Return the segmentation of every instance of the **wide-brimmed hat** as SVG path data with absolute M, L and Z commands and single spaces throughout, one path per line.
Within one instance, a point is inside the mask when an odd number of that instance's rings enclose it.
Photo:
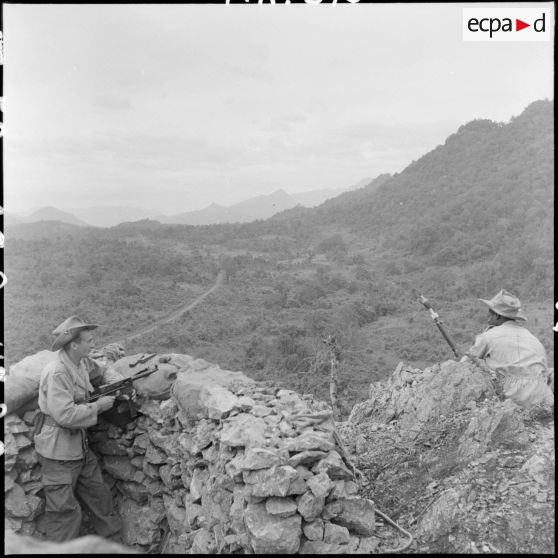
M 68 318 L 53 330 L 53 334 L 57 335 L 57 336 L 51 348 L 51 351 L 57 351 L 76 337 L 80 331 L 94 329 L 98 327 L 98 324 L 90 324 L 86 323 L 75 315 Z
M 479 299 L 497 314 L 515 320 L 522 321 L 526 321 L 527 319 L 522 312 L 521 305 L 519 299 L 507 291 L 503 289 L 490 300 Z

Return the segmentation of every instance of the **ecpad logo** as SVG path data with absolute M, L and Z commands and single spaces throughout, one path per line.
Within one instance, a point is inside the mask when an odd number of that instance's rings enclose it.
M 463 8 L 463 41 L 549 41 L 554 25 L 554 18 L 550 8 Z

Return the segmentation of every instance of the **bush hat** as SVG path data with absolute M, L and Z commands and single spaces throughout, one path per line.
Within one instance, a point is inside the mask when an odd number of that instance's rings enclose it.
M 80 331 L 94 329 L 100 326 L 96 324 L 88 324 L 75 315 L 68 318 L 55 328 L 52 333 L 57 336 L 51 348 L 51 351 L 56 351 L 62 348 L 66 344 L 73 340 L 77 336 Z
M 492 310 L 496 313 L 504 317 L 519 321 L 526 321 L 527 319 L 522 312 L 521 305 L 519 299 L 507 291 L 503 289 L 490 300 L 478 299 L 484 303 Z

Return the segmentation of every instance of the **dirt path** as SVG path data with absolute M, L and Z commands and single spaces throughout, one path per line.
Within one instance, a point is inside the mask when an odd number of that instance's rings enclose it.
M 173 321 L 184 313 L 194 308 L 199 304 L 208 296 L 222 285 L 224 281 L 224 274 L 221 270 L 217 276 L 215 284 L 207 291 L 198 297 L 192 302 L 181 306 L 168 315 L 154 322 L 149 326 L 138 331 L 129 334 L 116 340 L 110 340 L 105 343 L 105 345 L 109 343 L 118 343 L 122 344 L 142 336 L 153 331 L 162 325 Z

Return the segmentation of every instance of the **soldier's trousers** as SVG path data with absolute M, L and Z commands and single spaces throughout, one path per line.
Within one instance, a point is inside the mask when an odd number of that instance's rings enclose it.
M 46 503 L 45 512 L 46 537 L 50 540 L 61 542 L 78 537 L 82 518 L 81 505 L 89 512 L 94 527 L 97 533 L 104 537 L 108 537 L 118 532 L 121 526 L 121 519 L 113 512 L 111 492 L 103 480 L 100 468 L 97 459 L 88 447 L 84 459 L 75 461 L 64 461 L 48 459 L 41 456 L 42 474 L 42 481 Z

